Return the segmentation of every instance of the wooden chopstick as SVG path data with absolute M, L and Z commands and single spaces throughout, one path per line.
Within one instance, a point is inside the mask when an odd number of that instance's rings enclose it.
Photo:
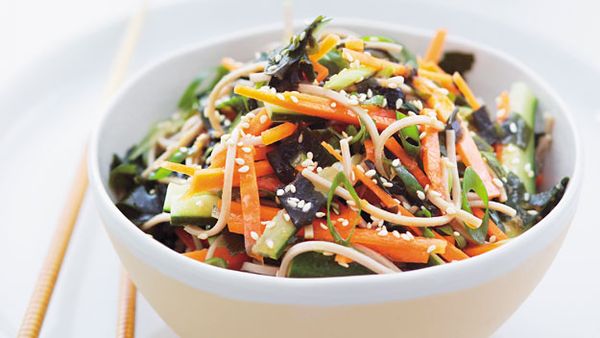
M 121 275 L 121 282 L 119 299 L 119 303 L 117 327 L 116 338 L 133 338 L 135 335 L 135 326 L 136 294 L 136 288 L 129 278 L 126 272 L 122 270 Z
M 72 186 L 61 214 L 48 251 L 37 280 L 17 336 L 32 338 L 39 336 L 53 291 L 75 226 L 88 185 L 87 166 L 87 146 L 82 155 Z M 146 10 L 146 1 L 143 1 L 142 5 L 130 20 L 111 69 L 111 75 L 105 90 L 104 101 L 112 95 L 124 79 L 128 65 L 138 40 Z M 134 321 L 130 319 L 135 317 L 135 306 L 130 306 L 126 308 L 126 316 L 133 327 Z M 135 296 L 127 298 L 135 302 Z M 125 294 L 136 293 L 134 289 Z M 133 337 L 133 329 L 131 335 L 122 337 Z

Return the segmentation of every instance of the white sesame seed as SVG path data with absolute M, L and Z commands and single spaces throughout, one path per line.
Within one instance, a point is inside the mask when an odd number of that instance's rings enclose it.
M 255 240 L 258 240 L 259 238 L 258 232 L 257 234 L 255 231 L 251 231 L 250 234 L 251 238 Z
M 383 237 L 388 235 L 388 232 L 386 227 L 382 227 L 382 229 L 376 233 L 378 234 L 378 235 Z
M 396 107 L 396 109 L 400 109 L 401 108 L 403 104 L 403 100 L 400 98 L 399 97 L 396 101 L 395 105 Z
M 303 134 L 301 133 L 298 138 L 298 143 L 302 143 L 303 141 Z
M 517 131 L 517 125 L 513 122 L 509 124 L 509 129 L 512 133 L 516 133 Z
M 367 171 L 366 170 L 365 175 L 368 177 L 372 177 L 376 175 L 376 171 L 373 169 L 371 169 Z
M 244 165 L 245 164 L 245 160 L 241 158 L 236 158 L 235 160 L 236 164 L 240 165 Z
M 395 186 L 390 182 L 383 182 L 383 186 L 389 188 Z
M 491 237 L 490 235 L 489 242 L 492 243 L 496 242 L 497 239 L 495 235 L 492 235 Z
M 412 233 L 411 233 L 408 231 L 405 232 L 406 235 L 409 239 L 410 240 L 416 239 L 415 238 Z
M 328 228 L 326 224 L 322 222 L 319 223 L 319 224 L 322 229 L 327 230 L 328 230 Z
M 259 122 L 262 124 L 266 123 L 268 118 L 266 115 L 261 115 L 259 119 Z
M 306 155 L 307 157 L 307 158 L 312 160 L 313 158 L 313 153 L 309 151 L 309 153 L 308 151 Z
M 296 187 L 293 185 L 289 185 L 290 189 L 291 194 L 292 193 L 295 193 L 296 191 Z
M 307 202 L 302 208 L 303 213 L 304 212 L 308 212 L 312 206 L 312 203 L 311 202 Z
M 277 189 L 276 194 L 278 196 L 283 196 L 285 192 L 284 191 L 283 189 Z
M 253 150 L 249 147 L 242 147 L 241 150 L 246 153 L 249 153 Z
M 410 237 L 405 233 L 403 233 L 399 235 L 401 239 L 402 238 L 404 240 L 409 241 L 410 239 Z
M 349 221 L 345 219 L 343 221 L 342 219 L 341 225 L 345 227 L 347 227 L 349 225 Z
M 421 200 L 425 200 L 426 197 L 424 192 L 420 190 L 417 190 L 417 197 Z
M 275 95 L 277 96 L 276 97 L 280 100 L 285 101 L 285 96 L 284 98 L 283 94 L 279 93 Z
M 400 165 L 400 160 L 398 159 L 394 159 L 392 162 L 392 166 L 397 167 Z
M 335 108 L 336 108 L 337 105 L 336 102 L 331 102 L 330 105 L 330 107 Z
M 436 250 L 436 246 L 434 245 L 430 245 L 427 249 L 427 253 L 431 253 Z
M 290 98 L 291 99 L 293 103 L 298 103 L 299 101 L 297 97 L 292 95 Z
M 401 238 L 401 236 L 399 232 L 397 230 L 393 230 L 392 233 L 393 236 L 397 238 Z
M 367 91 L 367 97 L 370 98 L 373 96 L 373 93 L 371 89 L 369 88 Z
M 326 214 L 324 212 L 318 211 L 320 212 L 316 212 L 315 215 L 318 218 L 323 218 Z
M 298 209 L 299 208 L 303 208 L 305 206 L 306 202 L 304 200 L 300 200 L 297 204 Z
M 528 210 L 527 213 L 531 215 L 535 215 L 534 216 L 538 214 L 538 211 L 536 210 Z
M 502 188 L 503 186 L 503 184 L 501 180 L 497 178 L 494 178 L 492 181 L 497 187 Z
M 453 236 L 458 237 L 460 236 L 460 233 L 456 231 L 454 231 L 453 234 Z
M 345 262 L 338 262 L 339 265 L 345 268 L 349 268 L 349 264 Z
M 238 170 L 238 172 L 243 173 L 247 173 L 249 170 L 249 166 L 247 165 L 245 165 L 241 167 Z
M 296 208 L 298 206 L 298 202 L 291 198 L 287 199 L 287 204 L 293 208 Z
M 371 181 L 375 184 L 378 184 L 377 180 L 373 178 Z
M 529 201 L 530 197 L 530 194 L 526 192 L 523 194 L 523 197 L 525 201 Z

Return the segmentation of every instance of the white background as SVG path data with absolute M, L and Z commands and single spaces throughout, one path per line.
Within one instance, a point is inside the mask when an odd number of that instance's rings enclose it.
M 23 69 L 50 50 L 103 25 L 108 24 L 138 7 L 140 1 L 94 0 L 0 0 L 0 88 L 11 85 Z M 440 2 L 463 8 L 477 16 L 485 16 L 532 33 L 557 45 L 600 71 L 600 21 L 596 18 L 600 10 L 600 1 L 521 1 L 499 0 L 482 1 L 468 0 L 441 1 L 431 0 L 433 4 Z M 559 273 L 554 269 L 510 321 L 496 333 L 498 337 L 550 336 L 555 337 L 600 337 L 599 312 L 586 297 L 594 297 L 599 303 L 598 291 L 599 285 L 587 282 L 571 283 L 572 279 L 585 278 L 580 275 L 560 273 L 578 271 L 572 268 Z M 100 267 L 93 273 L 82 276 L 73 271 L 72 265 L 67 265 L 63 275 L 76 277 L 61 281 L 44 332 L 47 337 L 78 336 L 87 325 L 66 326 L 59 321 L 80 320 L 95 317 L 94 327 L 99 329 L 87 332 L 90 336 L 99 337 L 110 336 L 114 331 L 114 320 L 104 321 L 117 313 L 106 314 L 116 302 L 116 271 L 109 275 Z M 78 235 L 79 239 L 69 251 L 70 257 L 82 252 L 95 250 L 106 256 L 113 265 L 116 260 L 101 231 L 92 231 L 85 226 Z M 164 337 L 170 333 L 142 300 L 139 312 L 138 330 L 139 336 Z M 6 332 L 14 332 L 19 321 L 4 321 L 3 313 L 23 311 L 25 304 L 8 304 L 0 297 L 0 336 Z M 579 245 L 570 236 L 555 266 L 576 265 L 579 260 L 575 253 L 583 253 L 575 248 Z M 88 283 L 92 279 L 106 279 L 106 289 L 91 290 L 95 295 L 89 296 L 90 288 L 78 288 L 78 283 Z M 18 284 L 10 284 L 20 292 L 31 287 L 38 267 L 23 268 L 34 271 Z M 587 112 L 596 128 L 600 126 L 600 107 L 594 106 Z M 228 18 L 221 23 L 227 26 L 227 20 L 235 20 L 237 14 L 233 8 L 231 13 L 220 13 Z M 597 90 L 597 86 L 580 88 L 592 95 Z M 150 1 L 151 6 L 163 6 L 169 1 Z M 1 276 L 7 272 L 0 263 L 0 288 L 4 287 Z M 86 245 L 92 241 L 99 235 L 101 244 L 94 244 L 91 248 Z M 544 321 L 551 321 L 548 327 L 559 328 L 552 331 L 543 329 Z M 561 301 L 574 292 L 582 298 L 570 297 L 569 302 Z M 386 5 L 367 9 L 374 11 L 385 11 Z M 10 112 L 0 112 L 0 117 L 12 119 Z M 0 235 L 6 228 L 8 224 L 0 224 Z M 556 72 L 562 72 L 561 64 L 556 64 Z M 581 285 L 584 289 L 571 289 L 572 285 Z M 572 74 L 573 82 L 577 82 L 578 74 Z M 581 265 L 581 269 L 598 268 Z M 29 238 L 44 243 L 44 239 Z M 79 292 L 69 293 L 69 287 Z M 556 307 L 544 308 L 545 303 Z M 17 253 L 28 256 L 29 251 Z M 340 1 L 338 6 L 344 6 L 346 2 Z M 51 218 L 46 226 L 53 226 Z M 19 313 L 11 318 L 21 318 Z M 91 304 L 98 307 L 90 310 Z M 315 0 L 315 8 L 320 7 Z M 360 8 L 355 16 L 360 16 Z M 71 331 L 63 329 L 70 326 Z

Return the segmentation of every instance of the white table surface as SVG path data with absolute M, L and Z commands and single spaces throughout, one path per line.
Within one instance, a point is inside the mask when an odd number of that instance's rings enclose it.
M 118 260 L 98 222 L 79 223 L 42 333 L 48 337 L 105 337 L 113 335 L 115 328 L 118 276 Z M 600 301 L 600 274 L 597 267 L 581 266 L 581 255 L 595 252 L 581 247 L 594 244 L 574 228 L 569 235 L 561 252 L 545 278 L 531 296 L 507 323 L 496 333 L 495 337 L 528 337 L 533 336 L 556 337 L 600 337 L 600 322 L 596 304 Z M 133 10 L 139 1 L 96 0 L 92 1 L 62 0 L 49 1 L 35 0 L 0 0 L 0 79 L 0 88 L 10 83 L 39 56 L 58 44 L 68 41 Z M 488 1 L 454 0 L 452 5 L 532 33 L 552 42 L 600 70 L 600 45 L 597 38 L 600 32 L 600 21 L 596 19 L 600 3 L 595 1 L 528 1 L 492 0 Z M 17 268 L 20 276 L 6 280 L 0 277 L 0 288 L 12 289 L 25 296 L 9 298 L 11 303 L 0 298 L 0 336 L 13 336 L 40 265 Z M 174 335 L 147 304 L 142 297 L 138 297 L 138 337 L 168 337 Z M 34 252 L 43 255 L 49 238 L 40 238 L 33 229 L 27 241 L 40 249 Z M 590 107 L 591 127 L 600 128 L 600 107 Z M 99 260 L 103 263 L 80 274 L 80 267 Z M 53 202 L 59 208 L 66 192 L 58 191 Z M 9 224 L 0 224 L 0 235 L 10 235 Z M 93 214 L 93 206 L 87 200 L 82 213 Z M 588 173 L 595 171 L 598 161 L 589 161 Z M 54 214 L 39 218 L 51 226 Z M 599 222 L 592 219 L 578 217 L 576 222 Z M 168 1 L 153 1 L 151 6 L 162 6 Z M 105 288 L 96 288 L 98 279 L 105 281 Z M 10 119 L 10 115 L 0 111 L 0 117 Z M 36 189 L 43 189 L 44 182 L 40 180 Z M 584 274 L 578 273 L 582 268 L 592 270 Z M 5 267 L 1 264 L 8 261 L 0 259 L 0 269 Z M 79 147 L 75 145 L 70 149 L 76 152 Z M 26 256 L 32 251 L 17 253 Z M 91 325 L 88 318 L 97 318 Z M 59 124 L 49 127 L 59 130 Z M 54 98 L 61 102 L 67 98 Z

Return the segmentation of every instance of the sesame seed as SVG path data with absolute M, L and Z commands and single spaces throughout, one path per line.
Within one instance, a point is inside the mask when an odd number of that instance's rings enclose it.
M 523 197 L 525 201 L 529 201 L 530 197 L 530 194 L 526 192 L 523 194 Z
M 497 187 L 502 188 L 503 186 L 503 184 L 501 180 L 497 178 L 494 178 L 492 181 Z
M 424 188 L 424 191 L 427 192 L 429 191 L 430 185 L 428 184 L 426 184 Z
M 246 153 L 249 153 L 253 150 L 249 147 L 242 147 L 241 150 Z
M 291 198 L 290 197 L 287 201 L 287 204 L 292 207 L 295 208 L 298 206 L 298 202 Z
M 262 124 L 266 123 L 268 118 L 266 115 L 261 115 L 259 119 L 259 122 Z
M 392 233 L 393 236 L 397 238 L 401 238 L 401 236 L 399 232 L 397 230 L 393 230 Z
M 323 218 L 326 214 L 324 212 L 318 211 L 320 212 L 316 212 L 315 215 L 318 218 Z
M 419 136 L 419 137 L 421 140 L 426 137 L 427 133 L 425 132 L 421 132 Z
M 250 169 L 248 165 L 245 165 L 241 167 L 238 170 L 238 172 L 243 173 L 247 173 L 249 170 Z
M 299 101 L 297 97 L 292 95 L 291 97 L 290 97 L 293 103 L 298 103 Z
M 296 191 L 296 187 L 293 185 L 289 185 L 290 189 L 291 194 L 292 193 L 295 193 Z
M 284 98 L 283 94 L 279 93 L 275 95 L 277 96 L 276 97 L 280 100 L 284 101 L 285 100 L 285 96 Z
M 517 131 L 517 125 L 513 122 L 509 124 L 509 129 L 512 133 L 516 133 Z
M 536 210 L 528 210 L 527 213 L 534 216 L 538 214 L 538 211 Z
M 491 237 L 490 235 L 489 242 L 492 243 L 496 242 L 497 239 L 495 235 L 492 235 Z
M 297 204 L 298 209 L 299 208 L 303 208 L 305 206 L 306 202 L 304 200 L 300 200 Z
M 388 235 L 388 232 L 386 227 L 382 227 L 382 229 L 376 233 L 379 234 L 377 235 L 384 237 Z
M 371 169 L 367 171 L 366 170 L 365 175 L 368 177 L 374 177 L 372 176 L 376 175 L 376 171 L 373 169 Z
M 312 160 L 313 158 L 313 153 L 309 151 L 309 153 L 308 151 L 306 155 L 307 157 L 307 158 Z
M 322 222 L 319 223 L 319 224 L 322 229 L 327 230 L 328 230 L 328 228 L 326 224 Z
M 409 239 L 410 240 L 416 239 L 415 238 L 412 233 L 411 233 L 408 231 L 406 231 L 405 234 Z
M 427 249 L 427 253 L 431 253 L 436 250 L 436 246 L 434 245 L 430 245 Z
M 371 89 L 369 88 L 367 91 L 367 97 L 370 98 L 373 96 L 373 93 Z
M 345 262 L 338 262 L 339 265 L 345 268 L 349 268 L 349 264 Z
M 460 233 L 456 231 L 454 231 L 453 234 L 453 236 L 458 237 L 460 236 Z
M 421 200 L 425 200 L 426 197 L 424 192 L 420 190 L 417 190 L 417 197 Z
M 392 166 L 397 167 L 400 165 L 400 160 L 398 159 L 394 159 L 392 162 Z
M 391 183 L 389 182 L 383 182 L 383 186 L 385 187 L 389 187 L 388 188 L 395 186 Z
M 236 164 L 240 165 L 244 165 L 245 164 L 245 160 L 241 158 L 236 158 L 235 160 Z
M 305 204 L 302 209 L 303 212 L 308 212 L 312 206 L 312 204 L 313 203 L 309 202 Z
M 298 138 L 298 143 L 302 143 L 303 141 L 303 134 L 301 133 Z
M 349 225 L 349 221 L 345 219 L 343 219 L 341 223 L 342 226 L 347 227 Z
M 336 108 L 337 105 L 336 102 L 331 102 L 330 105 L 332 108 Z
M 404 240 L 409 241 L 410 239 L 410 238 L 406 233 L 402 233 L 401 235 L 400 233 L 400 238 L 402 238 Z
M 251 238 L 255 240 L 258 240 L 259 238 L 258 232 L 257 234 L 255 231 L 251 231 L 250 234 Z
M 370 180 L 375 184 L 378 184 L 377 180 L 375 179 Z
M 400 109 L 401 108 L 403 104 L 403 100 L 400 98 L 399 97 L 396 101 L 395 105 L 396 107 L 396 109 Z

